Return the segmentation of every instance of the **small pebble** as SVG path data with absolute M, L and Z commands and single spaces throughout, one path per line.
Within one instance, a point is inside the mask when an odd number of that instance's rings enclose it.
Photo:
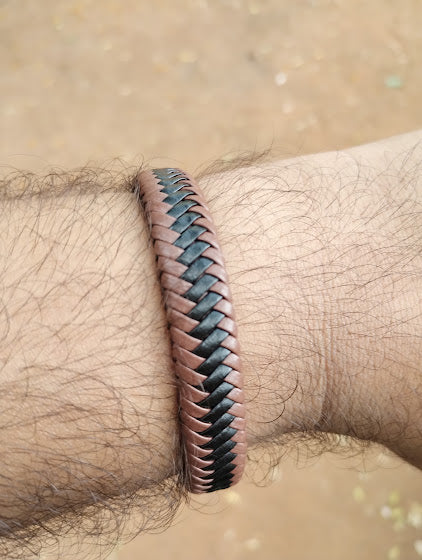
M 231 505 L 237 505 L 241 503 L 241 497 L 239 493 L 233 490 L 227 490 L 224 496 L 227 503 Z
M 226 541 L 233 541 L 236 537 L 236 531 L 232 528 L 228 528 L 223 534 L 223 539 Z
M 418 540 L 414 541 L 414 546 L 415 550 L 418 555 L 418 556 L 422 557 L 422 540 Z
M 198 60 L 198 56 L 194 51 L 187 49 L 182 49 L 178 54 L 178 61 L 184 64 L 191 64 L 197 61 Z
M 290 102 L 284 102 L 282 105 L 282 110 L 283 114 L 291 114 L 294 110 L 294 104 Z
M 386 505 L 385 505 L 381 508 L 380 513 L 381 517 L 385 519 L 391 519 L 392 515 L 392 511 L 390 507 Z
M 406 524 L 406 519 L 405 514 L 403 508 L 398 507 L 394 507 L 393 509 L 392 507 L 392 520 L 394 521 L 393 528 L 395 531 L 399 531 L 405 528 Z
M 403 508 L 399 507 L 395 507 L 391 509 L 392 513 L 392 519 L 396 520 L 405 518 L 404 517 L 404 512 Z
M 413 503 L 409 509 L 407 516 L 407 523 L 411 526 L 417 529 L 422 528 L 422 505 L 417 503 Z
M 57 32 L 58 31 L 62 31 L 64 27 L 64 25 L 63 21 L 56 17 L 54 17 L 53 20 L 53 25 Z
M 365 492 L 362 487 L 358 486 L 353 489 L 353 496 L 354 500 L 358 503 L 362 503 L 365 500 L 366 496 Z
M 390 548 L 387 555 L 388 560 L 398 560 L 400 557 L 400 549 L 398 546 L 394 546 Z
M 403 87 L 403 82 L 401 77 L 397 75 L 390 75 L 385 78 L 384 82 L 385 86 L 389 89 L 399 89 Z
M 396 490 L 392 490 L 389 495 L 388 498 L 388 502 L 390 506 L 397 506 L 400 501 L 400 495 L 398 491 Z
M 281 86 L 285 84 L 287 81 L 287 77 L 286 73 L 282 72 L 280 72 L 276 74 L 274 79 L 277 86 Z
M 256 15 L 260 13 L 261 11 L 261 6 L 257 3 L 259 2 L 249 2 L 248 6 L 248 10 L 251 15 Z
M 255 551 L 259 549 L 261 546 L 261 542 L 259 539 L 255 538 L 253 538 L 246 540 L 244 543 L 246 549 L 251 551 Z

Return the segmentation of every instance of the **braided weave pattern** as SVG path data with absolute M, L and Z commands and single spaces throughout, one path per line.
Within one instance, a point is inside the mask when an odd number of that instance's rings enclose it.
M 188 175 L 179 169 L 165 168 L 141 172 L 134 191 L 143 207 L 150 225 L 160 282 L 167 315 L 172 345 L 172 354 L 179 383 L 179 400 L 181 425 L 189 477 L 189 490 L 194 493 L 210 492 L 229 487 L 240 480 L 244 467 L 246 454 L 245 415 L 236 326 L 233 317 L 233 311 L 224 263 L 210 214 L 200 190 Z

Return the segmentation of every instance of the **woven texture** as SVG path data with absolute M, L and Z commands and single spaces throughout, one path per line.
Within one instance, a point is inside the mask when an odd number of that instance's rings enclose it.
M 145 211 L 153 241 L 160 283 L 167 314 L 175 369 L 179 382 L 179 402 L 183 441 L 189 479 L 189 490 L 194 493 L 210 492 L 229 487 L 240 480 L 244 467 L 246 454 L 245 418 L 238 342 L 230 293 L 222 255 L 210 214 L 200 190 L 191 177 L 179 169 L 165 168 L 141 172 L 134 191 Z

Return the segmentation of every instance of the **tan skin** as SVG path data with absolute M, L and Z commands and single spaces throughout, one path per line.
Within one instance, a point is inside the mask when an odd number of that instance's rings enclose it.
M 322 441 L 325 433 L 341 434 L 381 443 L 417 467 L 422 469 L 422 258 L 420 249 L 422 242 L 422 132 L 418 132 L 351 149 L 209 173 L 200 179 L 222 246 L 231 285 L 243 359 L 248 416 L 248 438 L 250 445 L 302 440 L 305 433 Z M 169 342 L 147 227 L 128 187 L 85 175 L 79 182 L 68 178 L 50 188 L 45 180 L 40 193 L 22 197 L 22 180 L 3 187 L 0 229 L 1 323 L 4 327 L 0 340 L 1 479 L 0 518 L 5 525 L 3 534 L 25 534 L 28 526 L 77 512 L 85 506 L 172 480 L 175 501 L 183 495 L 177 486 L 181 469 L 177 416 L 177 390 L 171 366 Z

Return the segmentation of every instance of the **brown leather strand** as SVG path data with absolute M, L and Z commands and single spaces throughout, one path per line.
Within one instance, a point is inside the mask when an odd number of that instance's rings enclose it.
M 226 270 L 213 223 L 202 193 L 191 177 L 179 169 L 165 168 L 140 172 L 134 192 L 144 209 L 149 225 L 155 253 L 158 273 L 169 325 L 175 371 L 179 384 L 179 399 L 181 431 L 187 465 L 190 491 L 194 493 L 210 492 L 231 486 L 239 481 L 243 473 L 246 456 L 245 412 L 242 377 L 236 326 Z

